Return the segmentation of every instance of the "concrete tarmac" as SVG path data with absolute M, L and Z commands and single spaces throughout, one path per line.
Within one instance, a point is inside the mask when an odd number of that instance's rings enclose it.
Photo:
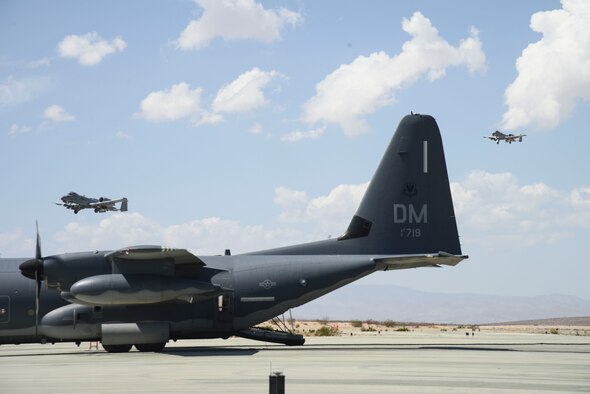
M 394 332 L 381 335 L 360 335 L 349 337 L 310 337 L 303 347 L 289 347 L 234 338 L 226 340 L 198 340 L 170 342 L 163 353 L 142 353 L 135 351 L 122 354 L 108 354 L 101 349 L 88 350 L 89 344 L 83 342 L 79 348 L 73 344 L 0 346 L 0 393 L 65 393 L 69 392 L 100 393 L 130 392 L 139 393 L 267 393 L 270 371 L 284 372 L 286 393 L 509 393 L 590 393 L 590 337 L 557 335 L 476 333 L 468 336 L 464 332 L 434 333 Z

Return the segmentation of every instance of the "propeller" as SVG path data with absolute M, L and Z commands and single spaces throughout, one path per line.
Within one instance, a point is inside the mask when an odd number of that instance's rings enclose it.
M 35 335 L 38 336 L 38 323 L 40 300 L 40 294 L 41 284 L 43 280 L 44 272 L 43 259 L 41 253 L 41 248 L 40 237 L 38 227 L 38 222 L 36 222 L 36 241 L 35 258 L 23 262 L 19 267 L 24 276 L 35 280 Z

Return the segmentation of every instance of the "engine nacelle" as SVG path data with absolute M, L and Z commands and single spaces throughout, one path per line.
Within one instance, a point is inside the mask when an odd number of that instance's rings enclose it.
M 102 323 L 101 309 L 97 307 L 72 304 L 51 311 L 42 318 L 40 328 L 42 335 L 59 340 L 77 340 L 81 341 L 96 340 L 101 340 L 104 345 L 166 343 L 170 338 L 170 326 L 168 322 L 148 322 Z
M 53 310 L 45 315 L 41 320 L 40 328 L 40 332 L 47 337 L 63 340 L 88 340 L 100 338 L 101 332 L 101 328 L 100 323 L 96 317 L 92 306 L 72 304 Z
M 106 275 L 98 275 L 82 279 L 72 285 L 70 291 L 72 296 L 83 302 L 95 305 L 132 305 L 158 303 L 181 298 L 197 297 L 215 293 L 219 288 L 214 284 L 181 278 L 158 275 L 133 275 L 110 274 Z

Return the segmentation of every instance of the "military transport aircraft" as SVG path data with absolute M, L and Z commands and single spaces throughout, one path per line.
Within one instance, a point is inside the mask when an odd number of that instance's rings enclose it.
M 73 210 L 76 215 L 81 209 L 94 209 L 94 212 L 119 211 L 128 211 L 128 202 L 127 198 L 123 198 L 114 200 L 105 197 L 95 198 L 86 197 L 75 192 L 71 192 L 66 195 L 61 197 L 61 203 L 56 201 L 55 205 L 60 205 Z M 120 202 L 122 207 L 118 208 L 115 205 Z
M 510 144 L 517 141 L 522 143 L 522 138 L 526 136 L 526 134 L 521 134 L 517 135 L 511 134 L 505 134 L 501 132 L 496 130 L 496 131 L 492 133 L 492 136 L 484 136 L 484 138 L 487 138 L 496 142 L 498 145 L 500 141 L 504 141 Z
M 0 259 L 0 344 L 99 341 L 108 352 L 127 352 L 134 346 L 140 351 L 161 351 L 169 340 L 205 338 L 225 338 L 235 336 L 290 345 L 303 345 L 303 337 L 288 331 L 279 332 L 259 329 L 254 326 L 374 272 L 423 267 L 454 266 L 467 257 L 461 251 L 440 132 L 434 117 L 414 114 L 403 117 L 357 210 L 344 234 L 337 238 L 237 255 L 197 256 L 184 249 L 170 249 L 159 246 L 133 246 L 111 251 L 96 251 L 42 256 L 38 233 L 34 258 Z

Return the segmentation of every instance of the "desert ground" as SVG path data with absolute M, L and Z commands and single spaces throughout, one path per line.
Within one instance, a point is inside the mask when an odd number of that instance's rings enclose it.
M 426 334 L 433 334 L 439 332 L 455 333 L 465 335 L 475 336 L 482 333 L 512 333 L 557 335 L 590 336 L 590 317 L 571 317 L 567 318 L 544 319 L 476 325 L 468 324 L 444 324 L 409 322 L 379 321 L 370 320 L 362 321 L 358 320 L 354 321 L 304 320 L 285 321 L 286 327 L 307 337 L 316 336 L 386 336 L 396 333 L 410 332 Z M 270 321 L 260 325 L 270 329 L 276 329 L 277 325 Z

